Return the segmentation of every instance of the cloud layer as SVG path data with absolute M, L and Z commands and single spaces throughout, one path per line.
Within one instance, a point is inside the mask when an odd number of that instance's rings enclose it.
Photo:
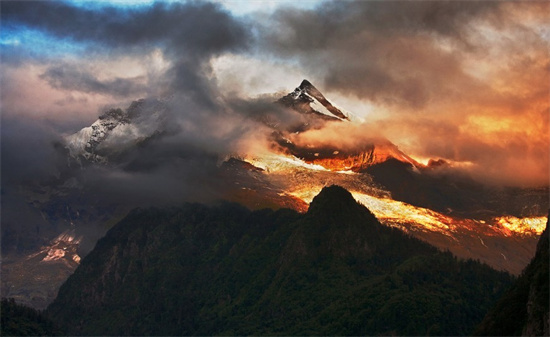
M 548 54 L 550 5 L 544 2 L 430 1 L 393 1 L 321 2 L 313 9 L 279 7 L 271 12 L 234 16 L 220 5 L 206 2 L 158 3 L 148 6 L 78 6 L 59 1 L 3 2 L 1 15 L 3 30 L 15 36 L 3 40 L 2 97 L 3 130 L 1 139 L 9 144 L 13 125 L 25 131 L 25 125 L 41 124 L 60 132 L 71 133 L 89 124 L 108 106 L 126 107 L 132 100 L 144 97 L 170 97 L 171 124 L 174 131 L 164 145 L 173 152 L 157 151 L 149 154 L 161 163 L 172 157 L 182 171 L 180 158 L 194 157 L 201 151 L 213 155 L 263 146 L 263 129 L 257 121 L 273 120 L 294 122 L 286 112 L 271 106 L 274 96 L 250 97 L 249 92 L 289 91 L 299 84 L 296 80 L 306 76 L 337 105 L 340 98 L 369 106 L 370 112 L 352 111 L 366 118 L 365 125 L 348 130 L 331 129 L 330 139 L 337 132 L 356 135 L 357 139 L 369 138 L 374 131 L 396 143 L 403 151 L 419 158 L 441 158 L 471 164 L 472 172 L 482 180 L 502 184 L 525 185 L 549 185 L 549 98 L 550 59 Z M 31 44 L 26 36 L 40 33 L 50 45 Z M 22 154 L 33 150 L 36 142 L 26 142 L 24 138 L 18 141 Z M 3 164 L 16 168 L 21 161 L 3 156 Z M 183 145 L 194 149 L 193 155 L 182 155 L 176 147 Z
M 67 158 L 58 159 L 59 149 L 54 149 L 53 144 L 60 141 L 60 134 L 72 133 L 90 124 L 108 107 L 126 108 L 130 102 L 147 96 L 162 97 L 166 103 L 165 135 L 157 136 L 153 145 L 138 147 L 109 169 L 90 167 L 76 173 L 92 204 L 100 194 L 102 204 L 116 201 L 135 206 L 217 198 L 214 191 L 217 179 L 211 175 L 216 168 L 218 155 L 232 150 L 248 126 L 241 116 L 233 113 L 221 103 L 215 81 L 211 76 L 210 59 L 224 53 L 246 50 L 251 37 L 244 23 L 234 18 L 218 5 L 206 2 L 172 3 L 157 3 L 147 7 L 126 7 L 108 6 L 88 8 L 57 1 L 38 1 L 34 2 L 7 2 L 2 4 L 2 24 L 14 36 L 11 40 L 23 39 L 21 43 L 7 45 L 2 54 L 19 56 L 4 58 L 9 67 L 2 68 L 2 186 L 5 191 L 26 182 L 39 180 L 43 177 L 63 179 L 67 169 Z M 39 33 L 47 38 L 51 46 L 32 45 L 26 35 Z M 52 53 L 48 48 L 60 48 L 60 53 Z
M 436 2 L 428 1 L 406 2 L 361 1 L 344 3 L 333 0 L 314 10 L 279 10 L 272 15 L 269 21 L 259 23 L 264 48 L 278 56 L 298 58 L 301 68 L 306 69 L 322 82 L 321 86 L 334 92 L 373 104 L 380 116 L 370 116 L 372 123 L 407 152 L 420 157 L 438 157 L 476 164 L 479 175 L 499 183 L 538 185 L 549 183 L 549 98 L 550 58 L 548 52 L 550 32 L 546 23 L 550 18 L 549 3 L 533 2 L 525 3 L 470 1 Z

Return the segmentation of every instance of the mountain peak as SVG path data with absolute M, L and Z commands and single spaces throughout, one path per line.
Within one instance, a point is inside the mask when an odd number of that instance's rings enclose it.
M 334 120 L 338 121 L 347 120 L 349 121 L 349 117 L 327 100 L 321 92 L 306 79 L 304 79 L 299 86 L 294 91 L 278 100 L 282 104 L 292 108 L 298 112 L 308 115 L 312 115 L 327 120 Z
M 338 185 L 333 185 L 329 186 L 325 186 L 320 192 L 313 200 L 312 203 L 329 202 L 333 201 L 338 200 L 342 202 L 346 202 L 355 203 L 355 199 L 353 197 L 351 193 L 344 188 Z
M 325 212 L 336 213 L 344 212 L 348 214 L 350 210 L 355 209 L 358 204 L 357 203 L 350 192 L 343 188 L 337 185 L 332 185 L 323 188 L 319 194 L 313 199 L 310 205 L 309 213 L 315 213 L 319 211 Z
M 311 87 L 315 87 L 306 79 L 304 79 L 301 83 L 299 87 L 301 89 L 306 89 Z

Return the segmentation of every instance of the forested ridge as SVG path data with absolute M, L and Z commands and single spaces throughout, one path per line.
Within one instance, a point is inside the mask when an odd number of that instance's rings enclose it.
M 251 211 L 234 204 L 224 204 L 214 207 L 190 203 L 178 208 L 136 210 L 109 231 L 64 285 L 47 313 L 71 334 L 102 335 L 364 335 L 389 334 L 412 335 L 469 335 L 488 310 L 511 284 L 512 277 L 474 261 L 459 261 L 449 253 L 442 252 L 395 229 L 382 226 L 365 207 L 355 202 L 349 192 L 336 186 L 324 189 L 313 201 L 307 214 L 300 214 L 288 209 Z

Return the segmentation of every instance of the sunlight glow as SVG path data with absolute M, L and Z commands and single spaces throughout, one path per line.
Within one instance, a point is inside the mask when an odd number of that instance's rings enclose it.
M 429 209 L 415 206 L 388 198 L 377 197 L 356 191 L 351 191 L 353 197 L 361 204 L 368 208 L 378 219 L 381 223 L 391 227 L 398 227 L 406 232 L 413 231 L 437 232 L 457 240 L 454 235 L 463 231 L 477 231 L 489 236 L 502 235 L 506 236 L 517 235 L 537 236 L 541 234 L 547 221 L 547 217 L 532 217 L 518 218 L 510 216 L 498 217 L 486 221 L 477 219 L 465 219 L 448 216 Z M 319 193 L 323 186 L 298 186 L 293 190 L 287 193 L 308 203 Z
M 546 227 L 547 217 L 535 217 L 519 218 L 512 216 L 504 216 L 495 218 L 498 223 L 513 232 L 518 233 L 526 233 L 531 232 L 531 233 L 540 235 Z

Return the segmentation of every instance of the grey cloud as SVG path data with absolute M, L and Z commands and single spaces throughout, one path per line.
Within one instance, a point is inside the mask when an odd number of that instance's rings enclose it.
M 344 2 L 334 1 L 325 4 L 314 10 L 279 10 L 267 22 L 258 24 L 264 49 L 277 55 L 288 57 L 299 57 L 303 67 L 325 80 L 325 87 L 379 103 L 411 107 L 419 110 L 453 83 L 475 82 L 461 68 L 464 54 L 479 48 L 468 38 L 472 32 L 471 21 L 484 19 L 490 21 L 499 16 L 499 3 L 462 1 L 445 2 L 429 1 L 364 1 Z M 439 42 L 445 40 L 449 45 L 459 46 L 460 52 L 448 53 L 440 49 Z
M 107 57 L 115 53 L 140 55 L 155 48 L 161 48 L 173 65 L 164 75 L 169 80 L 167 94 L 187 95 L 210 107 L 215 106 L 216 95 L 208 77 L 208 62 L 211 57 L 226 52 L 246 49 L 250 40 L 250 35 L 244 23 L 237 20 L 223 10 L 220 5 L 206 2 L 167 3 L 156 3 L 152 6 L 131 8 L 104 7 L 91 9 L 80 7 L 57 1 L 3 2 L 1 17 L 4 25 L 12 27 L 24 27 L 42 31 L 59 39 L 65 39 L 90 46 L 91 57 Z M 117 79 L 107 83 L 101 82 L 86 74 L 72 69 L 62 71 L 58 68 L 53 68 L 46 74 L 46 78 L 54 85 L 61 87 L 73 87 L 104 92 L 111 91 L 115 85 L 120 87 L 113 92 L 120 95 L 134 91 L 136 84 L 132 81 Z
M 51 67 L 40 77 L 45 80 L 53 87 L 59 89 L 80 91 L 88 93 L 98 93 L 116 96 L 137 96 L 146 91 L 145 78 L 141 77 L 131 78 L 116 78 L 109 80 L 100 80 L 94 76 L 91 72 L 72 65 L 57 65 Z
M 47 178 L 57 173 L 57 167 L 60 162 L 67 161 L 61 157 L 55 148 L 55 144 L 59 144 L 60 139 L 51 128 L 43 123 L 26 120 L 23 121 L 15 118 L 3 118 L 1 122 L 1 156 L 2 168 L 1 173 L 2 189 L 11 188 L 25 182 L 36 181 Z
M 21 1 L 19 2 L 4 2 L 2 8 L 2 19 L 6 25 L 23 25 L 27 27 L 44 31 L 60 38 L 68 38 L 78 42 L 89 42 L 116 48 L 136 47 L 142 49 L 166 44 L 175 51 L 200 56 L 209 55 L 242 47 L 245 43 L 247 34 L 243 27 L 219 6 L 211 3 L 188 2 L 171 4 L 157 3 L 150 7 L 129 9 L 107 7 L 88 9 L 57 1 Z
M 282 97 L 274 95 L 266 95 L 253 99 L 244 99 L 237 97 L 228 97 L 225 101 L 227 107 L 250 122 L 257 123 L 256 129 L 261 125 L 269 128 L 273 132 L 273 128 L 279 130 L 290 130 L 306 123 L 313 123 L 318 122 L 320 126 L 324 121 L 320 120 L 318 121 L 309 119 L 304 115 L 300 114 L 275 102 Z
M 274 46 L 282 51 L 294 52 L 298 50 L 323 50 L 342 41 L 348 41 L 356 37 L 360 34 L 364 34 L 363 43 L 367 45 L 381 36 L 385 38 L 394 38 L 402 36 L 414 36 L 420 34 L 437 34 L 443 37 L 448 37 L 465 42 L 464 34 L 471 29 L 468 24 L 476 18 L 485 17 L 495 18 L 499 16 L 493 13 L 499 8 L 499 3 L 479 1 L 355 1 L 348 2 L 332 1 L 322 4 L 314 10 L 294 10 L 282 9 L 274 14 L 271 23 L 275 25 L 268 27 L 273 29 L 265 35 Z

